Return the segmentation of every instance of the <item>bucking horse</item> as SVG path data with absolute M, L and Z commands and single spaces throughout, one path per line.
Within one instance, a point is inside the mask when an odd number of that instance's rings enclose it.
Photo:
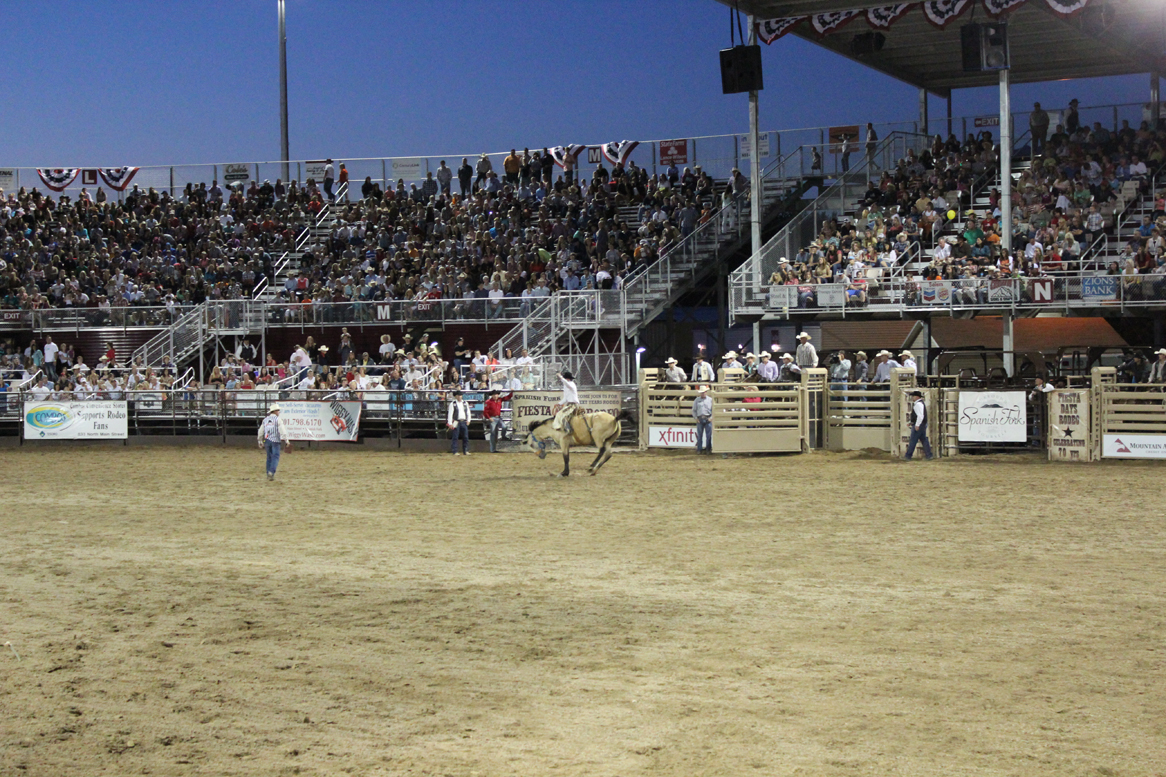
M 529 427 L 526 441 L 529 447 L 538 453 L 540 459 L 546 458 L 548 442 L 554 441 L 562 450 L 564 465 L 561 477 L 567 477 L 570 473 L 570 450 L 572 446 L 594 445 L 598 450 L 598 454 L 587 470 L 592 477 L 611 458 L 614 445 L 623 430 L 618 417 L 602 410 L 585 414 L 579 411 L 568 420 L 569 429 L 557 430 L 553 428 L 553 417 L 532 423 Z

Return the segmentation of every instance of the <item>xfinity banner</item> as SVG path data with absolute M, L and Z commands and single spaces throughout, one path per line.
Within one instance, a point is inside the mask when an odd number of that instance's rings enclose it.
M 1024 391 L 991 392 L 987 391 L 961 391 L 959 395 L 959 412 L 958 441 L 963 442 L 1025 442 L 1027 438 L 1026 396 Z
M 695 449 L 697 444 L 697 431 L 695 426 L 649 426 L 649 447 L 674 448 L 684 448 Z
M 281 415 L 291 441 L 350 442 L 357 442 L 361 409 L 361 401 L 288 401 L 280 403 Z
M 35 402 L 25 402 L 23 407 L 24 427 L 24 439 L 31 440 L 127 439 L 128 435 L 128 420 L 127 401 Z
M 562 391 L 523 391 L 514 393 L 512 401 L 512 425 L 516 435 L 525 435 L 530 423 L 551 418 L 559 411 Z M 587 413 L 602 411 L 608 412 L 614 416 L 619 414 L 621 407 L 620 391 L 579 391 L 579 403 Z

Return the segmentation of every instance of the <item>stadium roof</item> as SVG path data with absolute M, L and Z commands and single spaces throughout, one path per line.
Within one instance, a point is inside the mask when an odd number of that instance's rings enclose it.
M 1029 0 L 1007 13 L 1012 83 L 1147 73 L 1163 65 L 1166 4 L 1161 0 L 1090 0 L 1077 14 L 1067 17 L 1055 13 L 1046 0 Z M 996 71 L 964 73 L 961 60 L 960 27 L 970 21 L 990 21 L 981 0 L 971 0 L 960 15 L 941 29 L 932 23 L 917 3 L 882 33 L 887 37 L 881 52 L 856 56 L 850 49 L 856 34 L 872 31 L 863 13 L 831 33 L 820 36 L 808 20 L 791 27 L 790 33 L 907 83 L 944 96 L 952 89 L 998 84 Z M 888 0 L 717 0 L 752 15 L 757 21 L 889 6 Z

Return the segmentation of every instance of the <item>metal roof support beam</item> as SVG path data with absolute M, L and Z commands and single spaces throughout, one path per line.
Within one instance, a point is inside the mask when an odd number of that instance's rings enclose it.
M 1158 130 L 1159 120 L 1160 94 L 1160 81 L 1158 72 L 1151 72 L 1150 77 L 1150 112 L 1151 129 Z
M 762 249 L 761 207 L 762 197 L 761 166 L 759 140 L 759 95 L 757 90 L 749 90 L 749 117 L 750 183 L 751 252 L 755 255 Z M 747 17 L 749 29 L 748 39 L 749 45 L 757 45 L 757 29 L 753 15 Z
M 919 133 L 929 136 L 928 92 L 925 88 L 919 88 Z
M 1000 135 L 1001 225 L 1001 239 L 1002 247 L 1006 254 L 1011 254 L 1012 246 L 1011 167 L 1011 151 L 1012 135 L 1010 101 L 1010 72 L 1008 68 L 999 70 L 1000 110 Z

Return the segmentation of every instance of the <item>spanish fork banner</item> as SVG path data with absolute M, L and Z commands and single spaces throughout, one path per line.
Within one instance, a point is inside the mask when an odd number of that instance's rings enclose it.
M 512 424 L 516 436 L 526 434 L 530 422 L 537 422 L 554 416 L 561 407 L 562 391 L 521 391 L 514 394 L 511 404 L 512 410 Z M 580 404 L 586 413 L 604 411 L 617 416 L 621 409 L 621 399 L 619 391 L 579 391 Z
M 281 415 L 290 441 L 354 442 L 358 440 L 359 425 L 362 403 L 358 401 L 288 401 L 280 403 Z

